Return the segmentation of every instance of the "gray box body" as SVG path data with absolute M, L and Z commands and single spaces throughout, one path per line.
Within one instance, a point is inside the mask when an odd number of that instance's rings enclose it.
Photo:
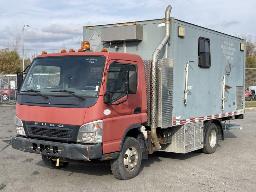
M 209 29 L 172 18 L 170 28 L 171 33 L 169 46 L 161 52 L 158 68 L 158 77 L 157 81 L 158 89 L 158 106 L 156 106 L 158 111 L 158 127 L 165 128 L 175 126 L 173 119 L 178 120 L 185 120 L 193 118 L 201 118 L 209 116 L 215 116 L 225 114 L 230 114 L 230 116 L 236 112 L 240 114 L 244 113 L 244 80 L 245 58 L 245 52 L 240 50 L 240 43 L 244 42 L 242 39 L 228 35 Z M 103 34 L 110 29 L 114 31 L 116 26 L 125 25 L 128 23 L 120 24 L 103 25 L 93 26 L 85 26 L 83 36 L 84 40 L 89 40 L 93 51 L 100 51 L 104 46 L 111 52 L 122 52 L 133 53 L 141 56 L 145 61 L 146 69 L 146 77 L 149 77 L 150 67 L 150 60 L 152 60 L 152 54 L 165 35 L 165 26 L 164 19 L 155 19 L 157 20 L 139 21 L 128 24 L 134 26 L 141 26 L 143 30 L 141 41 L 126 41 L 124 37 L 113 38 L 112 41 L 106 42 L 106 40 L 111 40 L 111 37 L 107 37 Z M 198 67 L 198 41 L 199 37 L 210 38 L 211 60 L 211 67 L 207 69 Z M 187 61 L 193 61 L 189 68 L 187 105 L 184 104 L 185 81 L 186 77 L 185 69 Z M 185 36 L 181 39 L 178 33 L 178 27 L 184 27 L 185 31 Z M 121 39 L 125 42 L 117 42 L 116 39 Z M 131 39 L 130 35 L 127 35 L 127 40 Z M 168 59 L 165 59 L 166 55 Z

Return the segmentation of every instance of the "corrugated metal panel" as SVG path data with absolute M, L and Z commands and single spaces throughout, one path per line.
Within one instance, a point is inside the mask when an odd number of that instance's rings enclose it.
M 172 134 L 171 143 L 168 147 L 163 150 L 167 152 L 183 153 L 187 153 L 195 150 L 200 149 L 203 147 L 203 122 L 199 122 L 197 123 L 190 123 L 182 126 L 174 127 L 172 129 Z
M 157 108 L 157 112 L 156 119 L 158 127 L 165 128 L 171 127 L 172 125 L 172 109 L 173 87 L 173 60 L 169 59 L 162 59 L 158 61 L 157 76 L 157 88 L 158 92 L 157 94 L 158 104 Z M 144 60 L 145 74 L 146 83 L 147 95 L 148 99 L 147 100 L 148 115 L 150 118 L 150 94 L 151 94 L 150 90 L 151 78 L 150 80 L 151 72 L 151 65 L 152 61 L 150 60 Z M 149 121 L 148 124 L 150 123 Z
M 152 60 L 145 60 L 143 61 L 144 65 L 145 76 L 146 84 L 147 100 L 147 109 L 148 117 L 150 117 L 150 113 L 151 115 L 150 110 L 150 84 L 151 68 Z M 150 118 L 148 118 L 148 125 L 150 125 Z
M 161 79 L 160 77 L 161 82 L 160 83 L 161 90 L 159 93 L 162 95 L 159 95 L 159 99 L 160 103 L 159 104 L 161 107 L 161 111 L 159 111 L 159 126 L 163 128 L 171 127 L 172 125 L 172 112 L 173 104 L 172 106 L 173 98 L 173 60 L 169 59 L 162 59 L 161 62 L 162 63 L 158 66 L 161 66 Z

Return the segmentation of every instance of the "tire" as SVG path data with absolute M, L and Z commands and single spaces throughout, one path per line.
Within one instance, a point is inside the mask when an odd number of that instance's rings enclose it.
M 68 162 L 64 161 L 66 162 L 61 161 L 59 162 L 59 166 L 56 166 L 56 162 L 53 157 L 45 155 L 42 155 L 42 159 L 45 165 L 50 166 L 54 168 L 64 168 L 68 166 L 69 162 Z
M 207 123 L 205 126 L 204 143 L 203 152 L 207 154 L 211 154 L 215 152 L 218 145 L 218 127 L 213 123 Z
M 111 161 L 111 170 L 115 178 L 119 179 L 120 180 L 127 180 L 136 177 L 139 173 L 141 168 L 142 156 L 142 147 L 141 149 L 140 143 L 136 138 L 130 137 L 126 138 L 119 156 L 117 159 Z
M 2 97 L 2 101 L 8 101 L 9 99 L 9 98 L 7 94 L 3 94 Z

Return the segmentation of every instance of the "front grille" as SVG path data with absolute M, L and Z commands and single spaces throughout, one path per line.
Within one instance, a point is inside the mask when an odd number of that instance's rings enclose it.
M 76 141 L 77 133 L 78 135 L 79 126 L 65 125 L 60 125 L 47 123 L 31 122 L 26 122 L 24 123 L 26 132 L 29 137 L 36 138 L 42 138 L 50 140 L 71 141 Z
M 47 137 L 60 138 L 66 138 L 66 139 L 71 137 L 72 130 L 66 130 L 52 129 L 46 128 L 34 127 L 30 127 L 30 133 L 34 135 Z

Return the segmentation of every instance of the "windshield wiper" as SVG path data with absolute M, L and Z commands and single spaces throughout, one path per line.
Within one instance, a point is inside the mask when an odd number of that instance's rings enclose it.
M 48 96 L 41 93 L 41 91 L 32 89 L 28 89 L 28 90 L 21 91 L 21 93 L 34 93 L 34 95 L 38 95 L 43 97 L 47 99 L 50 98 Z
M 66 90 L 67 89 L 64 89 L 60 90 L 54 90 L 49 92 L 62 92 L 67 93 L 82 100 L 85 100 L 85 98 L 76 94 L 74 91 Z

